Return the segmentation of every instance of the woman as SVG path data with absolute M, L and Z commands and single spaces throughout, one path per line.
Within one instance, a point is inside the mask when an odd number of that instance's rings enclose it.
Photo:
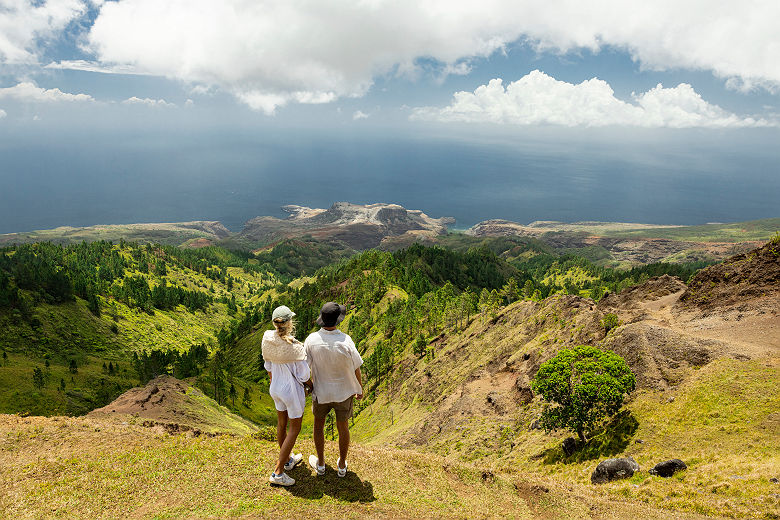
M 273 310 L 272 319 L 275 329 L 266 331 L 262 340 L 262 354 L 265 362 L 264 367 L 269 373 L 271 381 L 269 392 L 274 401 L 277 412 L 277 438 L 280 448 L 280 455 L 275 468 L 269 479 L 271 484 L 287 486 L 292 486 L 296 482 L 284 472 L 295 467 L 302 459 L 302 454 L 290 455 L 301 428 L 305 399 L 304 385 L 311 385 L 309 368 L 303 344 L 294 338 L 294 323 L 292 319 L 295 315 L 287 306 L 280 306 Z

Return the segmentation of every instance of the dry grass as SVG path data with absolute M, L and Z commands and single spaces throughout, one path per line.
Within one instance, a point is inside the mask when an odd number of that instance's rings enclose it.
M 273 488 L 266 482 L 278 449 L 273 443 L 246 437 L 223 436 L 212 438 L 172 436 L 119 420 L 84 418 L 49 418 L 0 415 L 0 518 L 42 518 L 65 517 L 96 518 L 514 518 L 611 518 L 632 519 L 649 515 L 656 518 L 699 518 L 649 509 L 645 506 L 586 496 L 571 487 L 484 471 L 467 464 L 448 462 L 437 456 L 410 451 L 354 445 L 347 477 L 339 479 L 330 465 L 325 477 L 317 477 L 303 464 L 290 473 L 299 482 L 292 488 Z M 337 447 L 330 442 L 326 448 L 327 462 L 332 465 Z M 297 448 L 307 455 L 313 450 L 309 440 L 301 440 Z

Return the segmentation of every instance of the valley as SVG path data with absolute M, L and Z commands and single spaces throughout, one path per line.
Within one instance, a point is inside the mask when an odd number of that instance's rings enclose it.
M 780 441 L 780 238 L 767 234 L 774 221 L 741 225 L 751 240 L 728 242 L 734 226 L 693 230 L 598 223 L 530 225 L 536 234 L 450 233 L 441 219 L 431 231 L 410 230 L 425 214 L 393 214 L 397 224 L 373 235 L 371 248 L 341 242 L 338 233 L 353 233 L 353 226 L 387 226 L 380 207 L 371 219 L 359 208 L 337 206 L 343 219 L 333 219 L 333 210 L 294 209 L 294 220 L 321 223 L 284 234 L 279 220 L 264 238 L 204 238 L 224 246 L 191 247 L 190 238 L 179 244 L 98 241 L 58 246 L 38 242 L 0 248 L 0 413 L 0 453 L 5 489 L 0 504 L 4 516 L 54 516 L 95 513 L 105 517 L 213 516 L 332 516 L 337 510 L 346 517 L 685 518 L 777 518 Z M 311 331 L 321 303 L 331 300 L 346 303 L 349 313 L 340 327 L 353 336 L 364 360 L 365 399 L 357 403 L 352 426 L 355 458 L 346 483 L 331 473 L 321 481 L 301 467 L 293 475 L 301 484 L 289 490 L 269 489 L 264 479 L 274 452 L 274 412 L 258 347 L 273 308 L 283 303 L 297 311 L 299 338 Z M 589 433 L 587 443 L 564 449 L 567 431 L 544 432 L 538 421 L 544 404 L 530 387 L 539 366 L 563 349 L 585 344 L 611 350 L 625 358 L 638 383 L 620 413 Z M 668 243 L 643 262 L 580 241 L 589 228 L 607 240 L 641 240 L 650 250 L 660 241 L 716 245 L 702 256 L 669 257 Z M 589 477 L 601 459 L 631 455 L 641 468 L 629 478 L 595 486 Z M 648 473 L 652 465 L 671 458 L 683 459 L 689 468 L 667 479 Z M 311 450 L 311 415 L 307 410 L 298 449 Z M 145 503 L 124 491 L 137 484 L 148 491 Z M 325 233 L 326 226 L 342 227 L 336 235 Z

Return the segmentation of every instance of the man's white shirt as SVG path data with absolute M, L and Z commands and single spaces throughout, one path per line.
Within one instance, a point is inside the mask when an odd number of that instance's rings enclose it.
M 362 393 L 362 389 L 355 375 L 355 371 L 362 365 L 363 361 L 350 336 L 339 330 L 328 331 L 323 328 L 309 335 L 304 343 L 314 388 L 313 395 L 318 403 L 326 403 L 341 402 L 353 395 Z

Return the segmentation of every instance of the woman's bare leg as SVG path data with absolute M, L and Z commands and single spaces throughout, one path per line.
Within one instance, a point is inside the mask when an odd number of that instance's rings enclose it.
M 302 418 L 289 419 L 289 431 L 282 444 L 281 445 L 281 451 L 274 473 L 278 475 L 284 471 L 284 466 L 288 461 L 293 448 L 301 429 L 302 422 Z
M 277 411 L 277 440 L 281 449 L 285 439 L 288 421 L 288 415 L 287 411 Z

